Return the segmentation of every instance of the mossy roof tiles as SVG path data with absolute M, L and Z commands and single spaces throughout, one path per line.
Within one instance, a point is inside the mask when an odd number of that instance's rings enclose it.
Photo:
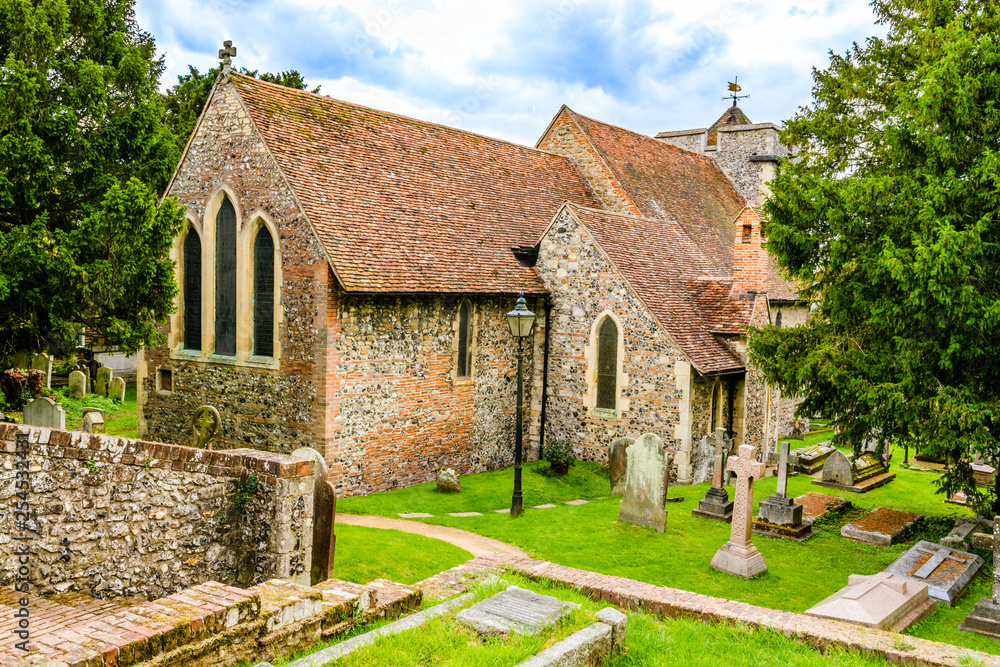
M 326 251 L 338 279 L 346 290 L 363 292 L 542 293 L 546 290 L 534 269 L 519 265 L 509 248 L 533 244 L 564 201 L 598 207 L 569 158 L 479 135 L 233 74 L 231 79 L 254 123 L 292 187 Z

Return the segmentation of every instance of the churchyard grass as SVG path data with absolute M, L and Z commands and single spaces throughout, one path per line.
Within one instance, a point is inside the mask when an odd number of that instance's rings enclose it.
M 104 409 L 106 421 L 105 432 L 110 435 L 132 438 L 137 438 L 137 395 L 135 383 L 126 384 L 125 399 L 124 403 L 92 394 L 88 394 L 82 399 L 75 399 L 68 396 L 68 389 L 64 387 L 55 391 L 58 400 L 62 405 L 66 415 L 66 429 L 71 430 L 80 429 L 83 407 L 96 407 Z
M 609 667 L 667 666 L 684 665 L 712 667 L 721 664 L 739 666 L 778 665 L 839 667 L 884 665 L 885 661 L 833 648 L 822 654 L 803 643 L 766 629 L 755 630 L 733 625 L 710 625 L 691 620 L 661 618 L 637 612 L 630 613 L 625 639 L 625 652 L 610 659 Z M 434 665 L 514 665 L 593 622 L 593 614 L 608 605 L 590 599 L 575 591 L 545 582 L 537 582 L 506 574 L 502 579 L 484 582 L 472 589 L 475 598 L 462 606 L 467 607 L 502 590 L 511 584 L 581 605 L 581 609 L 563 619 L 554 630 L 534 636 L 513 635 L 507 639 L 481 639 L 454 620 L 454 611 L 407 632 L 381 639 L 335 662 L 338 667 Z M 386 624 L 382 622 L 355 629 L 348 637 L 369 631 Z M 293 657 L 298 659 L 330 644 L 323 643 Z M 286 665 L 291 659 L 272 661 L 276 667 Z
M 334 567 L 333 578 L 364 584 L 377 578 L 382 578 L 405 584 L 411 584 L 461 564 L 472 558 L 470 553 L 446 542 L 414 534 L 348 525 L 336 525 L 337 546 Z
M 800 613 L 846 585 L 848 574 L 873 574 L 881 571 L 918 539 L 939 540 L 947 531 L 956 516 L 971 514 L 967 508 L 943 503 L 943 495 L 933 493 L 936 474 L 892 466 L 898 477 L 891 483 L 866 494 L 839 493 L 811 484 L 812 478 L 798 474 L 789 478 L 789 494 L 797 496 L 811 491 L 844 497 L 860 509 L 816 523 L 814 537 L 803 543 L 754 535 L 753 540 L 768 564 L 768 573 L 749 582 L 711 569 L 708 565 L 714 553 L 729 539 L 730 525 L 694 517 L 690 514 L 710 485 L 671 486 L 670 496 L 684 496 L 683 502 L 669 503 L 665 534 L 617 521 L 619 498 L 608 495 L 609 481 L 605 469 L 592 463 L 577 462 L 570 477 L 559 480 L 534 473 L 548 464 L 535 462 L 525 465 L 525 515 L 515 520 L 490 510 L 509 505 L 513 473 L 512 469 L 462 476 L 463 492 L 446 496 L 435 491 L 433 483 L 356 498 L 338 500 L 338 512 L 395 516 L 400 512 L 428 512 L 435 516 L 421 521 L 460 528 L 517 545 L 538 558 L 573 567 Z M 928 620 L 912 628 L 908 634 L 998 654 L 1000 645 L 995 639 L 958 631 L 957 626 L 979 598 L 988 594 L 991 557 L 987 552 L 978 552 L 989 560 L 971 590 L 952 608 L 941 606 Z M 889 547 L 862 544 L 839 536 L 842 525 L 879 506 L 920 513 L 928 517 L 905 542 Z M 755 503 L 775 492 L 777 478 L 771 477 L 754 483 Z M 484 516 L 450 517 L 446 512 L 479 511 Z M 590 501 L 587 505 L 569 506 L 562 503 L 579 497 Z M 550 503 L 559 505 L 549 509 L 533 509 L 534 505 Z M 901 450 L 892 460 L 901 461 Z

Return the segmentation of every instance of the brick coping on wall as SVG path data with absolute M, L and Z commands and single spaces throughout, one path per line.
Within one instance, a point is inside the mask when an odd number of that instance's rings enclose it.
M 79 431 L 68 431 L 0 422 L 0 441 L 5 452 L 15 453 L 15 437 L 18 432 L 28 434 L 32 454 L 54 458 L 93 460 L 99 463 L 116 463 L 206 474 L 218 477 L 239 477 L 243 469 L 257 472 L 265 483 L 274 484 L 277 480 L 304 476 L 313 474 L 314 462 L 287 455 L 244 448 L 220 450 L 208 450 L 172 444 L 145 441 L 103 434 L 92 434 Z

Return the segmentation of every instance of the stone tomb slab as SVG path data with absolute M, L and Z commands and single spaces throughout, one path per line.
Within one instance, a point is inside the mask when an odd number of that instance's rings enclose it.
M 842 527 L 841 532 L 842 536 L 862 542 L 882 546 L 889 546 L 901 540 L 906 530 L 922 517 L 921 515 L 888 508 L 880 507 L 863 517 Z
M 984 560 L 980 557 L 970 553 L 922 540 L 898 557 L 885 571 L 894 575 L 919 583 L 927 584 L 929 596 L 950 606 L 964 594 L 972 580 L 984 564 Z
M 546 596 L 512 585 L 505 590 L 460 612 L 456 616 L 457 620 L 482 635 L 493 636 L 506 636 L 511 631 L 521 634 L 535 634 L 581 606 L 574 603 L 565 602 L 551 596 Z
M 914 582 L 885 572 L 869 576 L 850 575 L 848 585 L 804 612 L 806 615 L 843 621 L 877 629 L 901 632 L 930 613 L 936 605 L 936 601 L 928 597 L 928 585 Z
M 851 507 L 850 502 L 842 498 L 814 492 L 809 492 L 796 498 L 795 501 L 803 506 L 803 520 L 811 522 L 828 513 L 835 512 Z

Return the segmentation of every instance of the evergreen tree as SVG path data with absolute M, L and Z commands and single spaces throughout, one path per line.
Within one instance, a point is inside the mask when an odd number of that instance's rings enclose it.
M 156 202 L 179 157 L 181 142 L 164 122 L 163 100 L 157 89 L 164 62 L 156 56 L 153 38 L 135 24 L 132 0 L 0 0 L 0 187 L 0 355 L 20 348 L 65 351 L 72 349 L 81 328 L 104 343 L 129 351 L 158 343 L 163 337 L 157 330 L 171 312 L 176 291 L 173 262 L 168 259 L 169 247 L 182 222 L 182 210 L 172 201 Z
M 969 458 L 979 453 L 996 466 L 1000 457 L 1000 146 L 1000 6 L 990 0 L 876 0 L 872 5 L 887 34 L 830 59 L 829 68 L 814 72 L 814 101 L 786 124 L 781 140 L 799 149 L 794 158 L 780 163 L 766 207 L 768 248 L 814 303 L 814 312 L 806 326 L 780 329 L 767 327 L 751 337 L 750 357 L 781 390 L 804 397 L 802 412 L 834 416 L 842 430 L 835 438 L 859 448 L 863 441 L 893 442 L 946 453 L 954 465 L 940 484 L 944 493 L 966 488 L 980 512 L 1000 514 L 999 485 L 981 494 L 972 486 Z

